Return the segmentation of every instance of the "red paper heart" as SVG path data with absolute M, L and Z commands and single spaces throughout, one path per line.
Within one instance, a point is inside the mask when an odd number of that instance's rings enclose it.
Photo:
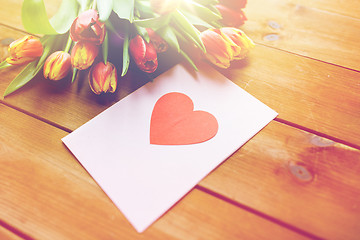
M 176 92 L 172 92 L 162 96 L 156 103 L 152 113 L 150 125 L 150 143 L 158 145 L 185 145 L 199 143 L 207 141 L 214 137 L 218 130 L 218 123 L 215 117 L 210 113 L 203 111 L 194 111 L 194 106 L 192 100 L 187 95 Z

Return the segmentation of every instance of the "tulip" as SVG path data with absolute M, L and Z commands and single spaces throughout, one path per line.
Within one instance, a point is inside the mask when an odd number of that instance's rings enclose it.
M 112 63 L 108 62 L 105 65 L 103 62 L 99 62 L 99 63 L 92 67 L 89 73 L 89 84 L 93 92 L 98 95 L 101 93 L 105 93 L 109 92 L 112 93 L 116 90 L 117 84 L 117 72 L 115 67 Z
M 229 8 L 234 10 L 235 11 L 241 10 L 241 9 L 245 8 L 246 4 L 247 4 L 247 0 L 219 0 L 219 4 L 223 5 Z
M 151 8 L 154 12 L 159 14 L 162 15 L 169 13 L 177 9 L 181 2 L 181 0 L 150 0 L 150 4 Z
M 151 42 L 147 43 L 140 35 L 135 36 L 130 42 L 129 47 L 130 53 L 138 67 L 143 71 L 149 73 L 151 73 L 155 71 L 158 65 L 157 55 L 156 50 L 152 43 Z
M 168 47 L 168 43 L 154 31 L 150 28 L 148 28 L 146 29 L 149 36 L 151 42 L 155 48 L 155 49 L 157 53 L 161 53 L 167 51 Z
M 227 68 L 230 66 L 230 62 L 233 58 L 233 54 L 232 47 L 233 43 L 227 38 L 222 35 L 219 29 L 208 29 L 200 33 L 200 35 L 201 39 L 206 49 L 205 57 L 212 63 L 217 66 L 223 68 Z
M 222 16 L 221 22 L 226 26 L 238 27 L 239 26 L 244 24 L 244 23 L 247 19 L 243 11 L 241 10 L 234 10 L 223 5 L 219 4 L 215 6 L 218 9 Z
M 79 41 L 87 41 L 92 42 L 97 45 L 102 44 L 104 40 L 106 32 L 106 28 L 104 23 L 100 22 L 99 19 L 98 13 L 95 9 L 91 9 L 82 13 L 76 18 L 72 24 L 70 31 L 70 35 L 72 40 L 76 42 Z
M 93 63 L 99 51 L 98 46 L 97 46 L 90 42 L 80 41 L 75 44 L 71 52 L 71 63 L 73 67 L 77 69 L 82 70 L 89 68 Z
M 71 68 L 71 58 L 69 53 L 62 51 L 57 51 L 53 53 L 46 59 L 46 60 L 44 64 L 43 73 L 44 77 L 56 81 L 64 78 L 69 72 Z
M 29 35 L 28 35 L 16 40 L 10 44 L 8 49 L 10 56 L 6 58 L 7 63 L 14 65 L 19 65 L 31 62 L 42 55 L 43 51 L 43 47 L 40 41 L 34 37 Z
M 241 59 L 245 58 L 248 53 L 255 45 L 251 39 L 242 31 L 240 29 L 229 27 L 225 27 L 220 29 L 221 33 L 230 39 L 234 44 L 231 45 L 234 53 L 234 59 Z

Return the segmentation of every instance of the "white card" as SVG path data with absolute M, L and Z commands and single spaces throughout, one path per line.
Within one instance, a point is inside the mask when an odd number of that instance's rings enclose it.
M 256 99 L 208 65 L 204 63 L 196 73 L 179 64 L 129 95 L 62 139 L 68 148 L 135 228 L 138 232 L 142 232 L 160 217 L 198 183 L 202 179 L 271 121 L 278 114 Z M 156 103 L 158 111 L 153 111 Z M 193 110 L 189 108 L 192 100 Z

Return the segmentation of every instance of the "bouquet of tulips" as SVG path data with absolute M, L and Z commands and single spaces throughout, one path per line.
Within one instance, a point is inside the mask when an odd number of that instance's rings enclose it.
M 171 48 L 178 58 L 182 58 L 187 61 L 196 69 L 195 60 L 202 57 L 220 68 L 229 68 L 231 60 L 242 59 L 255 44 L 238 27 L 243 24 L 246 18 L 242 10 L 246 4 L 246 0 L 179 0 L 63 0 L 57 12 L 49 21 L 43 0 L 24 0 L 22 7 L 22 18 L 25 29 L 32 34 L 41 35 L 40 39 L 32 35 L 27 35 L 9 44 L 9 56 L 0 65 L 0 69 L 14 65 L 28 64 L 10 84 L 6 90 L 4 97 L 22 87 L 36 76 L 41 70 L 45 79 L 56 81 L 67 79 L 73 83 L 76 78 L 77 72 L 87 70 L 90 88 L 95 94 L 108 93 L 113 93 L 117 87 L 118 76 L 122 77 L 127 73 L 131 60 L 139 69 L 147 73 L 153 73 L 158 68 L 158 56 Z M 108 59 L 109 53 L 120 57 L 121 61 L 112 63 Z

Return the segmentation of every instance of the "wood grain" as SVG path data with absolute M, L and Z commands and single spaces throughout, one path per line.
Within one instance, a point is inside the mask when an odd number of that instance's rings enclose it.
M 0 0 L 0 6 L 2 6 L 0 9 L 0 23 L 10 27 L 25 31 L 25 30 L 22 24 L 21 15 L 22 4 L 23 0 Z M 51 18 L 57 11 L 59 6 L 62 1 L 63 0 L 44 0 L 45 7 L 49 18 Z
M 356 70 L 360 70 L 359 64 L 359 57 L 356 53 L 360 52 L 360 30 L 360 19 L 348 17 L 299 4 L 294 0 L 290 0 L 286 1 L 280 0 L 265 1 L 261 0 L 253 0 L 248 2 L 246 9 L 246 14 L 249 19 L 243 27 L 244 31 L 256 42 L 316 59 Z
M 1 168 L 0 179 L 2 186 L 0 190 L 0 219 L 5 219 L 9 225 L 21 230 L 27 235 L 36 239 L 167 239 L 238 239 L 239 237 L 249 239 L 306 239 L 306 238 L 281 226 L 201 191 L 195 189 L 186 196 L 158 221 L 142 234 L 138 234 L 130 225 L 119 211 L 69 152 L 59 139 L 68 133 L 7 107 L 0 105 L 0 128 L 2 133 L 0 137 L 0 164 Z M 252 231 L 253 226 L 257 226 L 262 231 Z
M 360 2 L 357 0 L 318 0 L 314 1 L 310 0 L 296 0 L 298 1 L 293 1 L 295 4 L 304 5 L 308 7 L 315 8 L 339 14 L 346 16 L 357 18 L 359 18 L 360 16 Z
M 301 229 L 306 230 L 326 239 L 357 239 L 360 234 L 360 198 L 360 151 L 300 130 L 276 122 L 272 122 L 211 174 L 200 183 L 201 186 L 212 190 L 230 199 Z
M 360 146 L 360 138 L 358 134 L 354 129 L 360 129 L 360 86 L 359 81 L 360 77 L 360 73 L 332 65 L 280 51 L 258 45 L 251 53 L 248 59 L 243 62 L 235 62 L 230 69 L 219 71 L 238 85 L 275 110 L 279 113 L 279 118 L 304 127 L 345 141 Z

